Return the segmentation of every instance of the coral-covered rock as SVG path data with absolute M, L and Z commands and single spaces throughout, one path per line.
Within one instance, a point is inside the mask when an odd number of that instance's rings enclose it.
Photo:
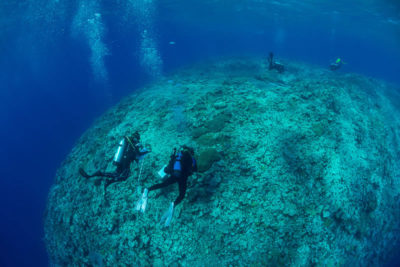
M 45 239 L 51 262 L 56 266 L 270 266 L 380 266 L 398 239 L 400 212 L 398 205 L 400 197 L 400 114 L 396 90 L 381 82 L 353 74 L 340 74 L 301 64 L 289 64 L 286 73 L 268 72 L 264 59 L 240 60 L 234 59 L 186 69 L 135 92 L 101 117 L 79 140 L 58 171 L 55 182 L 49 193 L 45 223 Z M 194 147 L 200 173 L 190 176 L 185 199 L 176 207 L 171 226 L 165 230 L 159 224 L 163 212 L 178 195 L 177 186 L 172 186 L 160 191 L 149 192 L 146 214 L 137 213 L 135 207 L 143 188 L 161 182 L 157 172 L 169 161 L 173 148 L 183 144 Z M 122 137 L 138 129 L 144 143 L 152 144 L 152 152 L 137 164 L 132 164 L 130 177 L 125 181 L 111 184 L 105 191 L 105 179 L 99 178 L 87 179 L 80 176 L 78 171 L 81 166 L 89 173 L 99 170 L 115 171 L 111 160 Z
M 204 172 L 210 169 L 213 163 L 217 161 L 221 158 L 217 150 L 213 148 L 209 148 L 201 152 L 198 158 L 198 171 L 200 172 Z

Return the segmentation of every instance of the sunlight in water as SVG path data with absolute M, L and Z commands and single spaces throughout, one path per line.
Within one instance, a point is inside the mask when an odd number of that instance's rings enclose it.
M 104 57 L 109 54 L 108 49 L 103 40 L 105 28 L 102 22 L 102 16 L 99 12 L 99 7 L 97 2 L 92 0 L 87 0 L 80 3 L 78 10 L 73 20 L 72 27 L 72 34 L 75 38 L 79 38 L 83 37 L 87 43 L 90 48 L 91 52 L 90 60 L 93 73 L 95 80 L 99 82 L 108 82 L 108 73 L 104 61 Z
M 156 78 L 161 76 L 162 72 L 162 60 L 157 47 L 157 42 L 155 34 L 154 24 L 155 6 L 156 2 L 152 0 L 129 0 L 128 3 L 128 9 L 129 15 L 134 16 L 137 21 L 137 25 L 141 33 L 140 48 L 140 62 L 142 66 L 151 77 Z

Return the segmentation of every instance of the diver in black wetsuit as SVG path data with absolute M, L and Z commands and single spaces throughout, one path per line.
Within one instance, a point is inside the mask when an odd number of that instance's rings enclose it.
M 276 61 L 274 61 L 274 55 L 271 51 L 269 54 L 268 61 L 269 66 L 268 69 L 271 70 L 275 69 L 276 70 L 280 73 L 283 73 L 285 70 L 285 66 L 283 64 Z
M 106 172 L 98 171 L 91 175 L 86 173 L 83 168 L 79 168 L 79 172 L 83 177 L 88 178 L 99 176 L 100 177 L 105 177 L 109 178 L 105 184 L 105 189 L 111 184 L 115 182 L 125 181 L 129 177 L 130 171 L 130 166 L 133 161 L 139 162 L 139 158 L 152 151 L 151 150 L 143 147 L 140 143 L 140 134 L 136 131 L 131 137 L 125 136 L 120 143 L 117 151 L 114 157 L 113 163 L 117 166 L 115 172 Z
M 158 189 L 168 186 L 174 183 L 179 183 L 179 194 L 174 202 L 174 206 L 177 206 L 183 199 L 185 195 L 187 184 L 188 177 L 197 171 L 197 167 L 196 162 L 194 158 L 194 153 L 193 149 L 186 146 L 183 146 L 181 151 L 176 155 L 176 151 L 175 149 L 168 164 L 163 171 L 171 176 L 165 179 L 162 183 L 156 184 L 150 187 L 147 191 L 152 191 Z
M 172 218 L 174 207 L 178 205 L 182 201 L 184 197 L 186 192 L 187 184 L 188 177 L 197 171 L 197 166 L 196 161 L 194 157 L 194 149 L 183 145 L 182 148 L 177 154 L 175 148 L 168 165 L 164 168 L 164 172 L 170 176 L 161 183 L 156 184 L 147 189 L 147 187 L 144 191 L 141 199 L 138 201 L 136 209 L 143 212 L 145 211 L 147 203 L 147 196 L 148 192 L 165 187 L 178 182 L 179 188 L 179 194 L 175 201 L 170 204 L 170 208 L 168 210 L 164 215 L 161 220 L 161 222 L 165 221 L 165 226 L 168 227 Z

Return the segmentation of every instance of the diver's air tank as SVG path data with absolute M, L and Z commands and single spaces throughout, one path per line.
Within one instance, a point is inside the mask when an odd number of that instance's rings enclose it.
M 120 163 L 124 153 L 126 146 L 126 141 L 124 137 L 120 142 L 116 153 L 115 152 L 114 161 L 115 164 L 119 164 Z

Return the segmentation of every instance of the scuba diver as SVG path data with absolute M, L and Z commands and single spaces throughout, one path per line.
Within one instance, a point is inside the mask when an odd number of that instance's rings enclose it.
M 125 181 L 129 177 L 130 171 L 130 166 L 133 161 L 137 162 L 144 157 L 147 153 L 151 152 L 151 147 L 145 148 L 140 143 L 140 136 L 137 131 L 130 136 L 131 137 L 125 136 L 120 142 L 118 148 L 113 160 L 113 164 L 117 166 L 115 172 L 106 172 L 98 171 L 90 175 L 85 172 L 83 168 L 79 168 L 79 172 L 83 177 L 87 178 L 96 177 L 105 177 L 109 178 L 105 185 L 106 189 L 110 184 L 121 181 Z
M 345 64 L 339 57 L 336 61 L 330 64 L 330 69 L 331 71 L 335 71 L 341 68 L 343 64 Z
M 271 51 L 269 54 L 268 60 L 269 66 L 269 70 L 273 70 L 274 69 L 278 71 L 279 73 L 283 73 L 285 70 L 285 68 L 283 64 L 276 61 L 274 61 L 274 55 Z
M 197 171 L 197 166 L 196 161 L 194 157 L 194 149 L 184 145 L 177 154 L 175 148 L 167 166 L 160 171 L 162 177 L 165 177 L 167 173 L 169 177 L 165 179 L 162 183 L 156 184 L 147 189 L 145 188 L 142 196 L 137 203 L 136 210 L 139 211 L 144 212 L 147 206 L 148 192 L 158 189 L 163 188 L 175 183 L 178 183 L 179 187 L 179 194 L 175 201 L 170 203 L 170 207 L 164 214 L 161 219 L 160 223 L 164 222 L 164 226 L 167 227 L 169 226 L 173 216 L 174 208 L 182 201 L 184 197 L 186 192 L 187 184 L 188 177 Z

